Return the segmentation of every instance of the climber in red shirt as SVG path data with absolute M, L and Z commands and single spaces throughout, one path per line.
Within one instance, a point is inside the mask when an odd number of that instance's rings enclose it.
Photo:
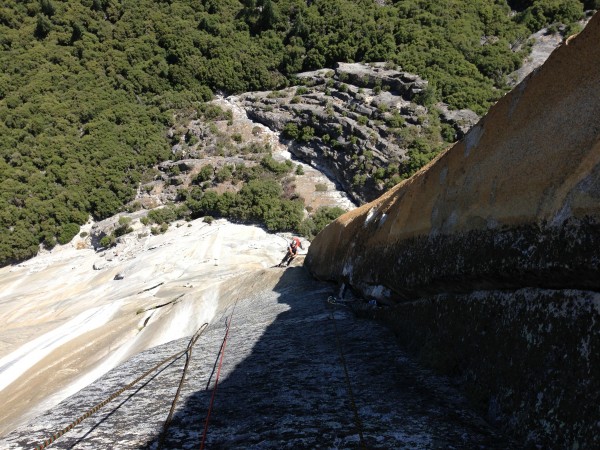
M 287 252 L 282 260 L 278 265 L 278 267 L 282 267 L 285 265 L 289 266 L 292 261 L 297 255 L 298 247 L 302 249 L 303 248 L 300 240 L 298 237 L 294 237 L 288 246 Z

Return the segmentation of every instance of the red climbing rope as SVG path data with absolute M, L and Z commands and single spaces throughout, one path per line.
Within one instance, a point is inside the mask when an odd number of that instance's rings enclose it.
M 209 421 L 213 406 L 218 384 L 221 369 L 224 356 L 227 339 L 232 320 L 233 315 L 237 302 L 236 303 L 230 316 L 228 324 L 227 324 L 225 336 L 223 342 L 220 353 L 220 358 L 212 394 L 205 422 L 204 430 L 200 447 L 200 450 L 204 450 L 205 442 L 207 434 Z

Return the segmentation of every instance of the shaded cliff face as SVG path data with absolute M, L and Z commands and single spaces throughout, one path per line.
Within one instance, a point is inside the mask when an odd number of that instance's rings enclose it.
M 312 272 L 320 278 L 349 280 L 357 284 L 386 287 L 390 297 L 412 297 L 416 294 L 498 285 L 506 287 L 528 285 L 599 287 L 600 279 L 595 275 L 599 266 L 600 172 L 600 46 L 600 18 L 597 14 L 581 34 L 556 50 L 542 67 L 534 72 L 493 107 L 487 116 L 471 129 L 465 138 L 412 178 L 398 185 L 379 199 L 343 216 L 316 238 L 307 259 Z
M 369 314 L 391 325 L 397 338 L 423 362 L 461 381 L 471 400 L 488 419 L 509 429 L 520 441 L 546 448 L 597 448 L 600 444 L 600 351 L 600 276 L 600 46 L 600 15 L 596 14 L 582 33 L 554 51 L 550 58 L 503 99 L 458 143 L 410 179 L 403 182 L 377 200 L 342 216 L 315 238 L 305 261 L 315 277 L 347 283 L 367 297 L 375 297 L 391 308 Z

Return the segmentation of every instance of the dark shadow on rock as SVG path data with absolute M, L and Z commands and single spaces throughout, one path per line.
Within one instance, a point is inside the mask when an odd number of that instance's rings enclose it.
M 334 306 L 325 301 L 335 290 L 333 285 L 314 281 L 301 266 L 285 269 L 273 292 L 265 291 L 230 306 L 212 326 L 211 344 L 198 349 L 190 367 L 181 399 L 161 448 L 168 449 L 198 449 L 201 444 L 217 371 L 219 354 L 226 331 L 226 321 L 231 319 L 220 377 L 206 432 L 205 449 L 256 448 L 264 449 L 365 448 L 516 448 L 468 408 L 462 398 L 442 380 L 419 368 L 399 350 L 391 332 L 374 322 L 356 319 L 348 308 Z M 156 436 L 141 448 L 154 450 L 159 447 L 160 435 Z

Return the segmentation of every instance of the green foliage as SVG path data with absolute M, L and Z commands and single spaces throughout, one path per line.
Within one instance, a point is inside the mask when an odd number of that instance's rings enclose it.
M 159 227 L 151 227 L 151 233 L 154 235 L 163 234 L 168 230 L 169 226 L 170 225 L 166 222 L 162 222 Z
M 297 229 L 303 217 L 303 205 L 298 201 L 285 199 L 280 184 L 274 180 L 264 179 L 251 180 L 237 193 L 226 192 L 221 195 L 211 190 L 204 193 L 197 192 L 191 195 L 186 204 L 193 217 L 209 216 L 220 217 L 225 217 L 235 221 L 246 223 L 261 223 L 270 231 L 291 231 Z
M 386 125 L 390 128 L 398 128 L 402 127 L 405 123 L 405 119 L 401 116 L 399 112 L 395 111 L 393 115 L 386 116 L 385 121 Z
M 133 229 L 130 225 L 132 220 L 130 217 L 124 216 L 120 216 L 118 222 L 119 226 L 114 230 L 114 235 L 115 237 L 119 237 L 132 232 L 134 230 Z
M 298 139 L 305 142 L 309 141 L 314 135 L 314 128 L 313 128 L 309 126 L 302 127 L 302 131 Z
M 226 165 L 216 172 L 215 177 L 215 181 L 218 183 L 223 183 L 223 182 L 231 180 L 233 175 L 233 171 L 231 166 L 230 165 Z
M 75 223 L 67 223 L 60 227 L 59 234 L 58 232 L 57 239 L 58 243 L 62 245 L 66 244 L 72 240 L 79 232 L 80 226 Z
M 298 127 L 295 123 L 291 122 L 288 122 L 284 127 L 282 134 L 284 138 L 296 140 L 300 136 L 299 132 Z
M 214 170 L 213 166 L 209 165 L 204 165 L 200 170 L 196 177 L 194 178 L 193 183 L 196 184 L 200 184 L 206 181 L 210 181 L 214 175 Z
M 116 245 L 116 237 L 112 234 L 108 234 L 110 235 L 105 235 L 99 242 L 100 246 L 104 248 L 109 248 L 115 245 Z
M 554 23 L 570 24 L 580 19 L 583 15 L 584 6 L 582 2 L 574 0 L 534 0 L 528 8 L 527 8 L 519 15 L 518 20 L 529 28 L 533 32 Z
M 261 166 L 270 172 L 277 176 L 281 176 L 288 173 L 292 170 L 293 166 L 292 162 L 289 159 L 281 163 L 275 161 L 271 155 L 266 155 L 261 161 Z
M 49 34 L 52 29 L 52 23 L 48 17 L 40 13 L 37 17 L 37 21 L 34 36 L 41 40 L 45 38 Z
M 173 205 L 167 205 L 166 207 L 154 209 L 148 212 L 147 217 L 149 223 L 161 224 L 168 223 L 185 218 L 189 212 L 186 206 L 184 205 L 177 206 Z
M 204 120 L 209 121 L 232 120 L 233 114 L 231 110 L 225 110 L 218 105 L 211 103 L 204 103 L 198 107 L 198 112 Z
M 309 239 L 313 239 L 318 233 L 330 223 L 341 215 L 346 212 L 344 209 L 337 207 L 322 207 L 317 209 L 317 211 L 308 218 L 303 220 L 298 229 L 299 233 Z
M 583 2 L 589 8 L 596 0 L 536 0 L 522 3 L 515 18 L 504 1 L 475 0 L 407 0 L 381 3 L 368 0 L 243 0 L 202 0 L 136 1 L 96 0 L 68 1 L 48 0 L 5 0 L 0 8 L 0 170 L 0 266 L 34 256 L 40 244 L 50 247 L 70 234 L 69 224 L 83 224 L 90 215 L 99 220 L 117 213 L 134 197 L 138 184 L 149 167 L 170 157 L 165 128 L 172 125 L 178 109 L 195 110 L 202 121 L 232 120 L 232 112 L 206 103 L 215 92 L 232 93 L 255 90 L 274 90 L 286 88 L 293 72 L 331 67 L 339 61 L 390 61 L 429 80 L 431 88 L 417 99 L 424 104 L 441 99 L 455 108 L 470 108 L 481 114 L 505 92 L 504 77 L 521 63 L 527 49 L 512 51 L 525 41 L 531 28 L 559 21 L 573 21 L 581 15 Z M 299 130 L 291 123 L 282 135 L 290 139 L 310 140 L 315 132 L 309 126 Z

